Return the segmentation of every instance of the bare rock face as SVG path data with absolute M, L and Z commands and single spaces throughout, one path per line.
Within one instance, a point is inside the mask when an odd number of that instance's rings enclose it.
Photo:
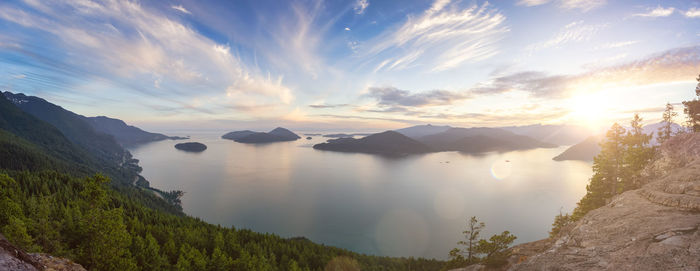
M 700 270 L 700 134 L 684 134 L 672 138 L 661 146 L 659 154 L 645 171 L 645 185 L 640 189 L 629 191 L 617 196 L 607 205 L 590 212 L 556 239 L 538 241 L 517 246 L 513 250 L 512 264 L 507 268 L 516 270 Z
M 0 270 L 27 271 L 35 271 L 39 270 L 50 271 L 86 271 L 82 266 L 67 259 L 54 257 L 46 254 L 28 254 L 8 241 L 5 237 L 0 234 Z

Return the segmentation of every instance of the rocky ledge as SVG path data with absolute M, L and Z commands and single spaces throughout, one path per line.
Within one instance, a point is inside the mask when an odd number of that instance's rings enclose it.
M 12 244 L 0 234 L 0 270 L 27 271 L 34 271 L 38 270 L 51 271 L 86 271 L 82 266 L 67 259 L 55 257 L 47 254 L 39 253 L 27 253 Z
M 640 189 L 629 191 L 615 197 L 605 206 L 590 212 L 556 238 L 523 244 L 514 247 L 510 265 L 506 269 L 514 270 L 700 270 L 700 134 L 684 134 L 672 138 L 660 147 L 657 157 L 645 170 L 645 184 Z

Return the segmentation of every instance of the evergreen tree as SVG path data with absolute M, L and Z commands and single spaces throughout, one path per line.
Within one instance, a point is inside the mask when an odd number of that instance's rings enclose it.
M 641 186 L 640 179 L 640 173 L 645 166 L 650 162 L 654 153 L 653 148 L 649 145 L 652 135 L 644 134 L 642 127 L 642 118 L 636 113 L 630 124 L 631 127 L 626 136 L 624 141 L 625 145 L 624 160 L 624 170 L 622 178 L 622 192 L 638 188 Z
M 687 122 L 687 126 L 694 132 L 700 132 L 700 102 L 697 98 L 690 101 L 683 101 L 684 109 L 684 113 L 686 114 Z M 697 79 L 698 83 L 695 90 L 696 96 L 700 97 L 700 74 Z
M 478 242 L 475 248 L 475 252 L 485 255 L 483 261 L 484 264 L 489 267 L 499 267 L 505 265 L 510 254 L 509 247 L 514 241 L 517 237 L 513 235 L 508 231 L 505 231 L 500 234 L 491 236 L 488 241 L 483 239 Z
M 616 123 L 607 131 L 606 136 L 600 144 L 602 150 L 595 158 L 592 166 L 593 174 L 586 188 L 587 192 L 584 196 L 578 203 L 572 215 L 574 221 L 579 219 L 591 210 L 598 208 L 606 204 L 606 201 L 616 194 L 618 190 L 619 181 L 622 173 L 623 165 L 623 157 L 625 146 L 624 142 L 626 131 L 623 127 Z
M 662 143 L 669 139 L 672 135 L 672 130 L 673 118 L 679 114 L 674 111 L 674 106 L 667 102 L 665 109 L 662 115 L 662 121 L 663 125 L 658 128 L 657 137 L 657 142 Z
M 464 246 L 464 251 L 457 248 L 453 249 L 450 253 L 450 258 L 458 261 L 465 260 L 469 264 L 474 263 L 476 259 L 475 258 L 475 247 L 479 239 L 480 232 L 485 226 L 484 222 L 479 222 L 475 216 L 472 216 L 467 223 L 467 230 L 463 231 L 464 237 L 465 235 L 465 240 L 459 241 L 458 244 Z

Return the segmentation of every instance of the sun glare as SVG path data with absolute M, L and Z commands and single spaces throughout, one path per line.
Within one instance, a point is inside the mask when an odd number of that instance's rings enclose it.
M 577 95 L 570 99 L 570 105 L 571 111 L 570 116 L 572 121 L 578 122 L 578 124 L 585 126 L 592 130 L 596 130 L 605 125 L 606 118 L 610 112 L 610 102 L 609 97 L 605 97 L 604 92 L 597 92 L 593 93 L 585 93 Z

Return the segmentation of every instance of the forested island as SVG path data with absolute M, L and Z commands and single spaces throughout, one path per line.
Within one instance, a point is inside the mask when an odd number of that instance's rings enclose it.
M 176 149 L 189 152 L 202 152 L 206 150 L 207 146 L 204 144 L 197 142 L 188 142 L 184 143 L 179 143 L 174 146 Z

